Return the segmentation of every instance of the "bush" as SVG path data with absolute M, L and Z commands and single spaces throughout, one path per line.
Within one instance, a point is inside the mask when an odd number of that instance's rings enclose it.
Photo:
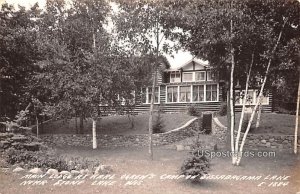
M 162 112 L 158 111 L 156 116 L 154 120 L 153 127 L 153 133 L 163 133 L 164 131 L 163 129 L 165 125 L 164 124 L 163 120 L 162 119 L 161 113 Z
M 277 112 L 283 114 L 285 114 L 296 115 L 296 111 L 294 110 L 288 110 L 284 108 L 280 107 L 277 107 Z
M 201 111 L 197 110 L 197 109 L 193 104 L 191 107 L 190 105 L 187 109 L 187 114 L 191 116 L 200 116 L 201 115 Z
M 218 114 L 218 115 L 222 116 L 226 116 L 227 114 L 227 104 L 226 103 L 222 103 L 219 109 Z
M 69 159 L 65 157 L 59 156 L 56 155 L 54 151 L 50 150 L 45 151 L 36 151 L 38 152 L 22 150 L 17 150 L 13 148 L 9 148 L 6 152 L 7 159 L 6 161 L 10 164 L 12 165 L 17 164 L 21 166 L 22 167 L 29 168 L 33 168 L 37 167 L 46 169 L 51 168 L 57 169 L 59 171 L 68 170 L 66 171 L 74 170 L 78 170 L 87 168 L 92 165 L 94 166 L 99 165 L 99 163 L 95 161 L 89 161 L 85 159 L 81 158 L 71 158 Z
M 210 162 L 204 155 L 200 155 L 199 149 L 196 149 L 192 151 L 187 159 L 186 159 L 181 167 L 181 174 L 186 176 L 190 175 L 191 176 L 198 176 L 194 179 L 189 179 L 197 182 L 201 180 L 199 179 L 206 174 L 207 174 L 210 168 Z
M 249 122 L 249 115 L 245 114 L 244 119 L 243 117 L 241 132 L 245 133 L 246 130 Z M 250 132 L 254 129 L 253 125 L 252 123 L 249 131 Z

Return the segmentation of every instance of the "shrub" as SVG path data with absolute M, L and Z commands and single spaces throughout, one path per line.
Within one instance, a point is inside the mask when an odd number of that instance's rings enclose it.
M 200 116 L 201 115 L 201 111 L 197 110 L 197 108 L 193 105 L 192 105 L 188 107 L 187 110 L 187 114 L 191 116 Z
M 162 119 L 161 113 L 162 112 L 158 111 L 153 123 L 153 133 L 163 133 L 164 131 L 163 129 L 165 125 L 164 124 L 163 120 Z
M 222 116 L 226 116 L 227 114 L 227 104 L 226 103 L 222 103 L 219 109 L 218 114 L 218 115 Z
M 95 166 L 100 164 L 96 161 L 90 161 L 86 159 L 80 158 L 69 158 L 61 156 L 58 156 L 53 150 L 41 151 L 33 152 L 35 151 L 17 150 L 13 148 L 9 148 L 6 152 L 7 159 L 6 160 L 8 163 L 12 165 L 17 164 L 23 167 L 30 168 L 38 167 L 47 169 L 48 168 L 53 168 L 59 170 L 57 171 L 68 170 L 66 171 L 75 170 L 85 169 L 91 166 Z
M 241 132 L 245 133 L 244 132 L 246 131 L 249 121 L 249 115 L 245 114 L 244 118 L 242 122 L 242 125 Z M 249 131 L 250 132 L 254 129 L 253 125 L 252 123 Z
M 296 111 L 294 110 L 288 110 L 284 108 L 280 107 L 277 107 L 277 112 L 283 114 L 285 114 L 296 115 Z
M 187 176 L 198 176 L 194 179 L 188 179 L 196 182 L 200 181 L 200 178 L 206 174 L 207 174 L 210 168 L 210 162 L 204 155 L 200 155 L 199 149 L 196 149 L 191 152 L 190 153 L 189 157 L 186 159 L 181 167 L 181 174 Z

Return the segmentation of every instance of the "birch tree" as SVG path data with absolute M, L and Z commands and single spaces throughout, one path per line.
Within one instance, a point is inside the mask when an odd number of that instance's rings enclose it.
M 277 52 L 278 47 L 284 49 L 291 39 L 299 37 L 299 28 L 292 28 L 299 25 L 299 2 L 278 0 L 268 1 L 245 1 L 241 2 L 235 1 L 225 1 L 217 2 L 205 1 L 199 1 L 185 2 L 171 1 L 176 13 L 175 16 L 170 16 L 172 27 L 174 28 L 178 27 L 184 29 L 183 31 L 188 32 L 188 35 L 182 34 L 176 36 L 184 46 L 195 55 L 208 61 L 219 73 L 231 64 L 231 70 L 228 77 L 225 77 L 229 82 L 234 84 L 246 73 L 246 91 L 250 84 L 249 81 L 254 79 L 257 72 L 264 77 L 260 90 L 258 99 L 262 98 L 263 93 L 271 68 L 272 72 L 278 67 L 280 59 Z M 241 158 L 244 144 L 260 100 L 257 100 L 252 113 L 240 146 L 239 147 L 240 130 L 241 126 L 240 123 L 237 133 L 237 138 L 234 140 L 234 132 L 232 107 L 230 103 L 229 127 L 231 136 L 231 149 L 234 154 L 232 160 L 233 164 L 239 165 Z M 245 72 L 245 65 L 252 63 L 256 65 L 251 68 L 250 72 Z M 229 98 L 231 104 L 232 99 L 231 93 L 234 88 L 230 87 L 229 91 L 230 93 Z M 242 110 L 245 109 L 245 99 L 247 96 L 247 91 L 244 97 Z M 254 58 L 254 62 L 247 62 Z M 256 52 L 252 52 L 254 47 Z
M 159 58 L 163 52 L 169 52 L 170 48 L 168 44 L 165 40 L 168 33 L 168 28 L 164 28 L 164 24 L 163 17 L 166 14 L 171 14 L 166 11 L 166 7 L 162 6 L 162 1 L 147 1 L 135 0 L 130 2 L 121 0 L 117 2 L 120 8 L 119 14 L 116 18 L 116 25 L 119 36 L 122 41 L 127 43 L 128 48 L 132 50 L 132 57 L 139 56 L 153 56 L 154 60 L 151 73 L 152 79 L 151 85 L 152 89 L 151 99 L 149 113 L 149 126 L 148 124 L 149 146 L 148 153 L 151 160 L 153 159 L 152 137 L 153 131 L 153 118 L 154 108 L 155 94 L 155 90 L 157 79 L 157 75 L 160 68 L 159 62 Z
M 92 1 L 72 1 L 71 5 L 66 6 L 62 1 L 52 1 L 48 4 L 47 11 L 42 19 L 40 41 L 44 43 L 39 45 L 44 53 L 42 72 L 38 79 L 42 85 L 50 91 L 53 99 L 52 104 L 57 116 L 61 118 L 73 116 L 80 113 L 91 119 L 92 123 L 92 148 L 97 149 L 96 126 L 104 110 L 100 110 L 100 105 L 106 105 L 110 110 L 120 105 L 117 99 L 118 95 L 129 100 L 130 93 L 135 89 L 132 80 L 131 71 L 125 51 L 112 40 L 111 35 L 104 28 L 106 16 L 109 11 L 109 7 L 105 1 L 98 0 Z
M 300 75 L 299 77 L 298 88 L 297 103 L 296 109 L 296 113 L 295 118 L 296 116 L 295 126 L 294 141 L 294 153 L 297 154 L 298 140 L 298 135 L 299 119 L 299 112 L 300 96 Z M 299 56 L 300 58 L 300 55 Z

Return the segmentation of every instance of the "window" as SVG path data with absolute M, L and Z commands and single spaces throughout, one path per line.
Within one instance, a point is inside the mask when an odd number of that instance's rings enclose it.
M 178 82 L 182 81 L 180 79 L 180 72 L 171 72 L 170 75 L 170 83 Z
M 256 94 L 257 93 L 252 90 L 248 90 L 246 101 L 246 105 L 251 105 L 255 104 Z M 236 93 L 236 104 L 242 105 L 243 103 L 244 98 L 245 94 L 245 93 L 244 89 L 243 91 L 238 91 L 234 92 Z
M 196 86 L 193 86 L 193 101 L 195 102 L 204 101 L 204 85 L 200 85 Z
M 259 99 L 258 97 L 259 91 L 255 90 L 248 90 L 248 92 L 246 100 L 246 105 L 255 105 L 255 104 Z M 239 96 L 239 99 L 236 100 L 236 104 L 241 105 L 243 104 L 243 100 L 245 93 L 244 89 L 243 91 L 236 91 L 236 95 Z M 269 104 L 269 100 L 268 96 L 263 96 L 262 99 L 262 104 Z
M 205 72 L 196 72 L 195 75 L 195 80 L 198 81 L 205 81 Z
M 213 85 L 206 85 L 206 101 L 217 101 L 217 85 L 215 84 Z
M 183 82 L 189 82 L 193 81 L 193 73 L 183 73 L 183 80 L 182 78 Z
M 212 71 L 207 71 L 207 81 L 211 81 L 215 78 L 214 73 L 210 72 Z
M 190 92 L 191 87 L 189 86 L 181 86 L 180 89 L 180 102 L 190 102 L 191 90 Z
M 159 95 L 159 88 L 157 87 L 155 87 L 155 96 L 154 103 L 158 103 Z M 148 103 L 151 103 L 152 95 L 152 88 L 150 87 L 148 87 Z
M 263 96 L 262 100 L 262 104 L 269 104 L 269 100 L 268 96 Z
M 170 86 L 172 87 L 167 87 L 167 102 L 177 102 L 178 95 L 177 92 L 178 87 L 176 86 Z

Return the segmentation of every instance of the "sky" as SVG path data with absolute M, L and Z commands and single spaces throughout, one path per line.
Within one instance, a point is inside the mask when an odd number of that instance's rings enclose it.
M 167 58 L 172 68 L 175 68 L 180 65 L 185 63 L 193 58 L 193 57 L 189 52 L 181 50 L 178 51 L 173 53 L 174 58 L 168 55 L 166 55 Z M 8 4 L 12 4 L 16 6 L 19 5 L 29 8 L 35 4 L 37 1 L 40 7 L 44 7 L 46 2 L 45 0 L 0 0 L 0 4 L 7 2 Z

